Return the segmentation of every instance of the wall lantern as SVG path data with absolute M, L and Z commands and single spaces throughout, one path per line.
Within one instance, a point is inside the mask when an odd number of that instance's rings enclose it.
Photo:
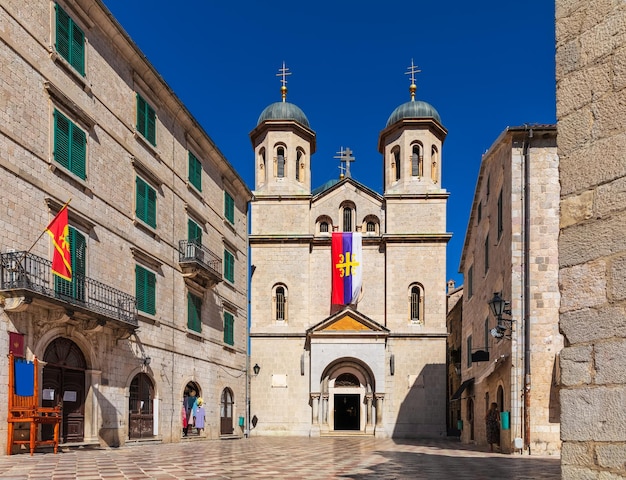
M 488 303 L 492 314 L 496 317 L 497 321 L 496 327 L 491 329 L 490 333 L 494 338 L 499 339 L 503 338 L 511 339 L 510 332 L 507 336 L 507 331 L 511 331 L 514 320 L 509 318 L 503 318 L 503 315 L 511 315 L 510 302 L 505 300 L 501 297 L 500 292 L 495 292 L 493 298 Z
M 253 367 L 253 371 L 255 376 L 257 376 L 259 374 L 260 370 L 260 366 L 257 364 L 256 363 Z

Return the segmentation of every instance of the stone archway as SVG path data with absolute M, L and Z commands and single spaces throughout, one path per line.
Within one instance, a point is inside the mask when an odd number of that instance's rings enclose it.
M 46 407 L 62 405 L 63 409 L 63 418 L 60 436 L 62 443 L 75 443 L 84 441 L 85 421 L 85 376 L 87 367 L 85 358 L 80 348 L 72 341 L 66 338 L 60 337 L 51 342 L 46 349 L 43 358 L 45 363 L 42 376 L 42 406 Z M 42 439 L 52 438 L 53 433 L 51 429 L 44 425 L 42 429 Z
M 342 358 L 332 363 L 325 369 L 321 383 L 321 405 L 319 409 L 318 420 L 322 431 L 346 431 L 368 433 L 374 433 L 373 393 L 375 390 L 374 377 L 369 367 L 358 359 Z
M 154 384 L 146 373 L 139 373 L 132 380 L 129 391 L 129 439 L 135 439 L 150 438 L 154 436 Z

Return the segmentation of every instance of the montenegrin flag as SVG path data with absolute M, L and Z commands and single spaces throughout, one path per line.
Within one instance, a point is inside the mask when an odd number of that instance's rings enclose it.
M 361 290 L 362 282 L 362 237 L 361 233 L 339 232 L 332 233 L 331 255 L 332 265 L 332 298 L 331 303 L 334 305 L 345 305 L 356 303 Z
M 54 248 L 52 264 L 52 273 L 66 280 L 71 281 L 72 279 L 71 258 L 69 238 L 68 213 L 67 205 L 65 205 L 50 223 L 45 231 L 51 236 Z

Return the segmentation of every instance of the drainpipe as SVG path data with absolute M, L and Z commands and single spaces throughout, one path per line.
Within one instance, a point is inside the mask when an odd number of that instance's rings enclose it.
M 524 275 L 523 293 L 524 327 L 524 417 L 523 421 L 524 425 L 524 445 L 530 456 L 530 407 L 531 385 L 531 367 L 530 334 L 531 323 L 530 322 L 530 164 L 529 145 L 533 136 L 533 130 L 531 128 L 526 130 L 523 149 L 524 167 Z

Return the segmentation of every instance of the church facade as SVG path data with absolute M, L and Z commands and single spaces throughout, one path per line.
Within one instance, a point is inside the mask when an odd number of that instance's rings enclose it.
M 282 87 L 283 100 L 269 105 L 261 114 L 250 136 L 254 150 L 256 176 L 251 209 L 250 358 L 250 402 L 251 435 L 294 435 L 311 436 L 357 434 L 385 437 L 436 437 L 445 435 L 446 294 L 445 268 L 446 246 L 451 234 L 446 232 L 446 208 L 448 193 L 441 185 L 441 150 L 447 132 L 437 111 L 429 104 L 415 99 L 415 85 L 411 85 L 411 100 L 394 109 L 379 137 L 378 148 L 384 168 L 382 195 L 357 181 L 350 175 L 351 151 L 340 152 L 346 173 L 312 190 L 311 172 L 315 164 L 316 137 L 303 110 L 286 100 L 286 87 Z M 354 296 L 343 302 L 331 301 L 334 277 L 358 276 L 362 280 Z M 359 241 L 361 249 L 335 259 L 332 245 L 340 233 Z

